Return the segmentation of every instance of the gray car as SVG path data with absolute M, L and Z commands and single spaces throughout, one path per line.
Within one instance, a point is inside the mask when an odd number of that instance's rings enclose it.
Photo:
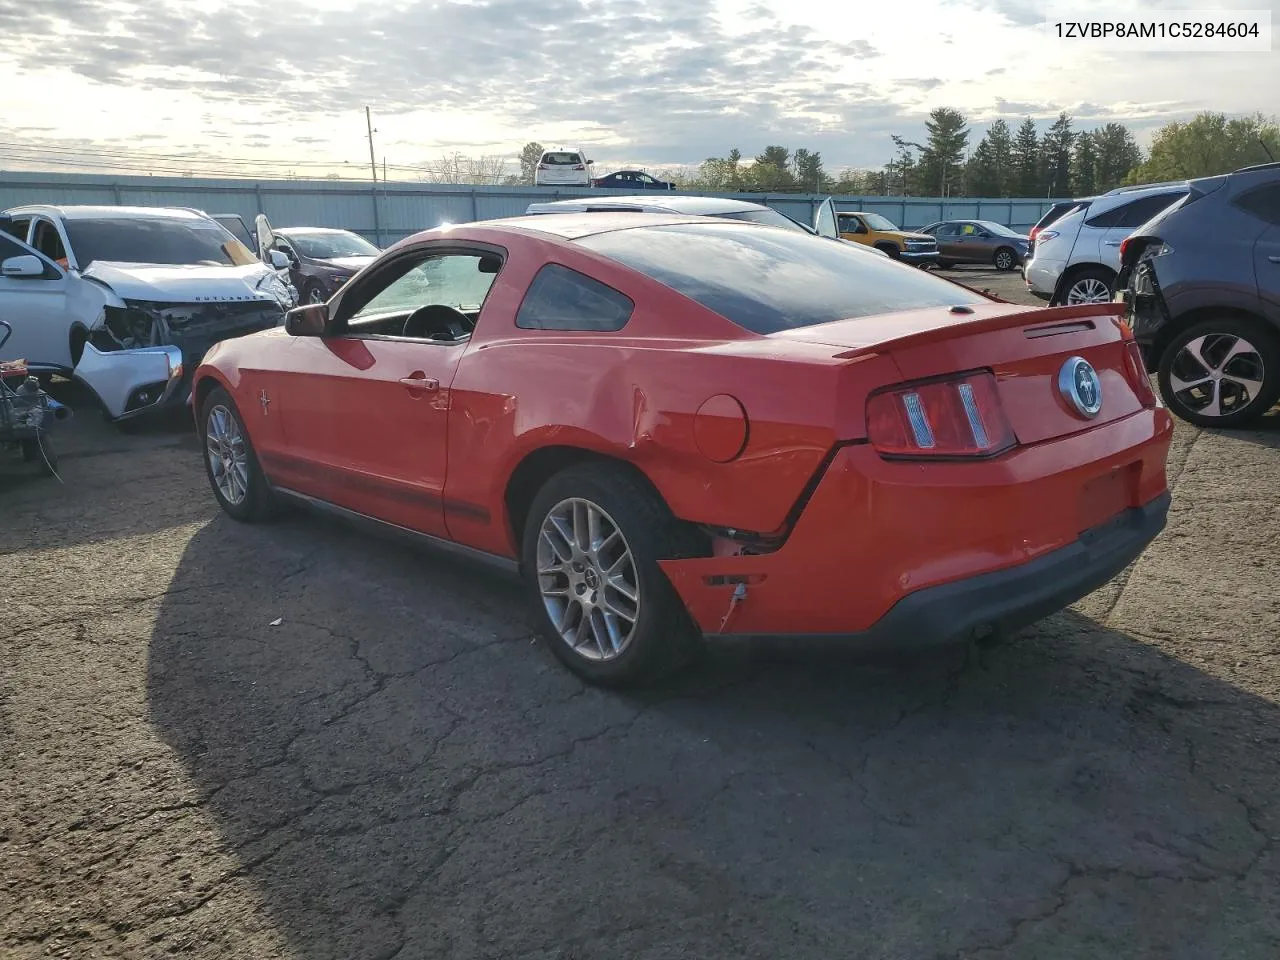
M 1239 427 L 1255 420 L 1280 400 L 1280 163 L 1271 163 L 1192 181 L 1188 195 L 1135 230 L 1122 242 L 1118 298 L 1127 301 L 1127 318 L 1142 349 L 1148 372 L 1155 372 L 1164 402 L 1177 417 L 1203 427 Z
M 917 231 L 935 237 L 938 247 L 938 266 L 944 269 L 960 263 L 990 264 L 1002 271 L 1009 271 L 1024 262 L 1028 254 L 1030 243 L 1027 236 L 993 221 L 977 220 L 946 220 L 932 223 Z

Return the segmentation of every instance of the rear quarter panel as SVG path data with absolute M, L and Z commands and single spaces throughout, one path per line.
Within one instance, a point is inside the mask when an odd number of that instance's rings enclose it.
M 450 536 L 478 548 L 511 556 L 517 548 L 504 507 L 507 483 L 520 462 L 540 447 L 565 446 L 596 452 L 634 464 L 655 486 L 679 518 L 762 533 L 778 529 L 837 441 L 843 412 L 862 406 L 850 392 L 847 361 L 835 361 L 830 345 L 775 341 L 746 332 L 667 288 L 585 251 L 538 243 L 538 250 L 512 245 L 510 257 L 487 299 L 476 333 L 451 386 L 446 499 L 485 505 L 486 516 L 449 516 Z M 631 297 L 637 306 L 628 324 L 615 334 L 520 330 L 513 320 L 535 271 L 550 260 L 587 272 Z M 697 413 L 706 400 L 725 394 L 737 398 L 748 419 L 747 437 L 739 455 L 728 463 L 715 462 L 702 454 L 693 428 Z M 860 380 L 897 376 L 889 361 L 876 357 L 861 368 L 868 371 L 880 361 L 882 370 Z M 699 426 L 734 431 L 734 421 L 710 419 Z

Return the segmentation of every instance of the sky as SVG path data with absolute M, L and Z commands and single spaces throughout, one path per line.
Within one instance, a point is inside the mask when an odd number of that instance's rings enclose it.
M 87 158 L 136 173 L 150 155 L 197 157 L 202 172 L 219 167 L 216 157 L 254 160 L 262 171 L 365 173 L 370 162 L 364 107 L 373 109 L 375 157 L 406 167 L 431 163 L 445 153 L 515 157 L 525 141 L 580 146 L 602 167 L 691 165 L 738 147 L 748 158 L 772 143 L 821 151 L 828 168 L 879 168 L 892 154 L 891 134 L 922 141 L 928 110 L 945 105 L 966 113 L 976 141 L 992 119 L 1034 117 L 1043 127 L 1064 110 L 1084 129 L 1111 121 L 1127 123 L 1144 141 L 1157 126 L 1204 111 L 1275 114 L 1280 103 L 1280 46 L 1267 53 L 1160 53 L 1087 49 L 1045 34 L 1045 5 L 1035 0 L 809 0 L 304 0 L 294 3 L 211 0 L 0 0 L 0 76 L 5 76 L 5 107 L 0 112 L 0 168 L 66 169 Z M 1189 6 L 1196 10 L 1263 9 L 1280 25 L 1280 0 L 1054 0 L 1079 19 Z

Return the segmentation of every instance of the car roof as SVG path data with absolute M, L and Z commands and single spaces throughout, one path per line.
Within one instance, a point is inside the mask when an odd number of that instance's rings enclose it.
M 589 236 L 636 228 L 685 224 L 700 225 L 725 223 L 743 227 L 767 230 L 776 228 L 745 221 L 719 221 L 704 216 L 628 211 L 547 213 L 465 223 L 421 232 L 407 239 L 433 239 L 426 234 L 436 235 L 436 231 L 470 230 L 483 231 L 492 229 L 505 232 L 539 233 L 569 241 Z
M 597 198 L 586 197 L 530 204 L 525 214 L 547 214 L 565 211 L 580 212 L 605 211 L 620 207 L 636 208 L 641 211 L 705 216 L 752 210 L 771 209 L 765 205 L 727 198 L 690 196 L 666 196 L 660 200 L 647 196 L 612 196 Z
M 183 207 L 157 207 L 104 205 L 100 206 L 86 205 L 70 206 L 37 204 L 11 208 L 5 212 L 11 216 L 31 214 L 43 214 L 68 220 L 85 219 L 133 219 L 156 218 L 202 220 L 209 219 L 208 214 Z
M 305 233 L 310 234 L 348 234 L 352 232 L 348 230 L 340 228 L 316 227 L 272 227 L 273 233 L 287 236 L 291 234 Z

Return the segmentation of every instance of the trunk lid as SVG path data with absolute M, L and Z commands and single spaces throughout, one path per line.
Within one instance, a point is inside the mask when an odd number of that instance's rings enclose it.
M 892 358 L 905 382 L 988 368 L 995 375 L 1001 404 L 1020 444 L 1032 444 L 1075 433 L 1126 417 L 1142 409 L 1142 402 L 1129 376 L 1119 317 L 1123 309 L 1121 304 L 1106 303 L 1054 308 L 1028 307 L 1006 304 L 977 305 L 971 308 L 938 308 L 821 324 L 773 335 L 846 348 L 836 356 L 852 360 L 878 354 Z M 1102 403 L 1095 417 L 1087 417 L 1073 408 L 1071 376 L 1062 377 L 1069 360 L 1078 356 L 1086 360 L 1097 374 Z

